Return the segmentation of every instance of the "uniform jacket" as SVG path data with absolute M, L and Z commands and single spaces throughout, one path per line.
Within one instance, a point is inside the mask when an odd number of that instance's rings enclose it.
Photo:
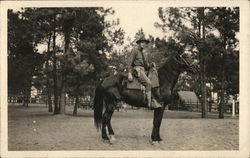
M 144 52 L 143 51 L 143 50 L 138 47 L 137 47 L 133 49 L 128 59 L 128 63 L 127 68 L 129 72 L 131 72 L 133 68 L 133 67 L 137 66 L 141 66 L 145 68 L 147 70 L 149 67 L 148 57 L 146 53 Z M 145 60 L 145 65 L 144 63 L 142 55 L 142 53 L 143 53 Z

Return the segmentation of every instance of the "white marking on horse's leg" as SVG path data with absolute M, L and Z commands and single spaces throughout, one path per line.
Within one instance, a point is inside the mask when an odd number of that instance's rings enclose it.
M 107 134 L 109 134 L 108 127 L 106 125 L 105 129 Z

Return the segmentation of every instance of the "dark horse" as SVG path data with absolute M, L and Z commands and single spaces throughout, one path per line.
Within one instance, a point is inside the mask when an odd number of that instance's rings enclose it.
M 111 118 L 115 108 L 118 102 L 123 101 L 133 106 L 140 107 L 146 107 L 146 103 L 143 94 L 141 90 L 135 90 L 127 89 L 123 81 L 127 78 L 125 74 L 118 73 L 117 75 L 113 75 L 106 78 L 98 85 L 95 90 L 94 107 L 94 119 L 97 129 L 102 128 L 102 138 L 109 141 L 114 139 L 114 132 L 111 125 Z M 163 103 L 163 107 L 161 108 L 154 109 L 154 115 L 152 135 L 151 136 L 152 142 L 158 142 L 162 140 L 160 136 L 160 127 L 165 107 L 169 102 L 171 98 L 171 93 L 176 83 L 181 72 L 188 71 L 194 72 L 197 70 L 195 66 L 191 64 L 191 58 L 185 54 L 184 56 L 177 53 L 172 55 L 167 59 L 165 64 L 161 67 L 160 67 L 158 71 L 160 87 L 152 90 L 154 97 L 158 102 Z M 103 114 L 103 105 L 105 102 L 105 111 Z M 106 127 L 108 131 L 107 135 Z

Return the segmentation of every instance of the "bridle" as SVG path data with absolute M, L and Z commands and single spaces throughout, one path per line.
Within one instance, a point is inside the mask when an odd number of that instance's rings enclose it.
M 194 72 L 194 73 L 199 71 L 199 69 L 196 65 L 191 63 L 184 57 L 184 53 L 181 54 L 177 53 L 176 54 L 174 57 L 175 62 L 176 62 L 182 65 L 185 65 L 188 69 L 189 70 L 192 72 Z
M 184 63 L 184 65 L 186 65 L 187 67 L 190 67 L 191 64 L 183 57 L 184 54 L 183 53 L 181 55 L 179 53 L 176 53 L 176 55 L 174 55 L 174 60 L 175 60 L 175 62 L 177 62 L 177 63 Z M 178 57 L 176 58 L 176 57 Z M 178 59 L 177 59 L 178 58 Z M 181 60 L 181 61 L 180 61 Z
M 190 67 L 190 65 L 193 65 L 189 63 L 183 56 L 184 54 L 183 53 L 180 55 L 179 56 L 182 61 L 186 66 Z

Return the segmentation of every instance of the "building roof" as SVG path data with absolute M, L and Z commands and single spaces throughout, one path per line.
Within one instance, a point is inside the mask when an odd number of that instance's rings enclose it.
M 179 98 L 186 103 L 200 103 L 199 99 L 198 98 L 194 92 L 192 91 L 179 91 L 178 94 Z

